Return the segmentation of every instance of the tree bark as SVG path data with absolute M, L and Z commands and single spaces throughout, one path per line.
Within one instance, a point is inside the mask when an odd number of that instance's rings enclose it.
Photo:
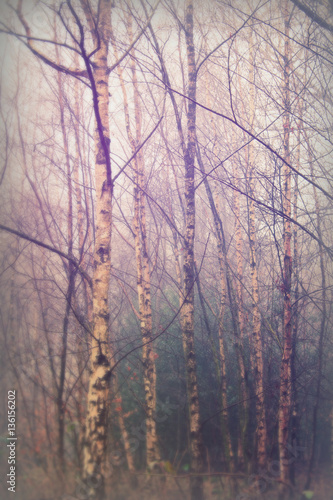
M 294 291 L 294 300 L 292 316 L 293 316 L 292 335 L 291 371 L 292 395 L 291 439 L 291 444 L 295 443 L 298 444 L 299 428 L 299 409 L 297 383 L 296 356 L 296 352 L 299 318 L 299 282 L 300 278 L 299 274 L 300 266 L 300 262 L 298 232 L 298 228 L 296 223 L 293 228 L 293 271 L 295 280 Z M 297 170 L 301 169 L 300 168 L 301 128 L 302 122 L 302 110 L 300 102 L 298 102 L 299 118 L 298 122 L 296 160 Z M 294 207 L 293 213 L 293 217 L 296 222 L 298 219 L 298 209 L 297 205 L 299 192 L 298 191 L 298 174 L 294 173 L 293 205 Z M 292 484 L 295 485 L 295 462 L 292 462 L 290 469 L 290 479 Z
M 191 466 L 192 474 L 190 480 L 190 490 L 191 500 L 204 500 L 202 476 L 195 474 L 200 474 L 203 469 L 203 462 L 202 439 L 200 427 L 200 418 L 196 358 L 194 344 L 194 298 L 195 270 L 194 255 L 195 227 L 195 192 L 194 188 L 195 172 L 194 164 L 196 149 L 196 76 L 195 55 L 193 35 L 193 5 L 192 0 L 186 0 L 185 9 L 185 31 L 188 71 L 188 97 L 192 100 L 188 100 L 187 119 L 187 143 L 184 160 L 185 166 L 185 223 L 184 256 L 183 274 L 184 278 L 184 301 L 182 309 L 182 328 L 183 344 L 185 359 L 189 413 L 191 458 Z
M 259 309 L 259 288 L 256 249 L 255 204 L 254 206 L 255 185 L 254 146 L 252 142 L 248 146 L 248 186 L 251 198 L 248 199 L 249 221 L 250 270 L 252 294 L 252 339 L 254 350 L 254 376 L 256 399 L 255 398 L 256 418 L 256 452 L 257 464 L 260 469 L 266 467 L 267 457 L 267 437 L 266 416 L 264 394 L 264 376 L 263 353 L 263 345 L 261 331 L 261 317 Z M 254 87 L 255 89 L 254 70 L 254 64 L 252 27 L 251 26 L 250 37 L 250 67 L 249 71 L 250 89 L 249 95 L 250 121 L 251 132 L 254 133 L 255 106 Z
M 321 315 L 318 350 L 318 369 L 315 400 L 313 408 L 312 433 L 312 438 L 311 449 L 308 468 L 307 479 L 305 486 L 306 490 L 310 489 L 312 479 L 317 443 L 318 414 L 320 403 L 322 378 L 323 376 L 323 362 L 324 352 L 323 352 L 326 329 L 327 306 L 326 299 L 326 273 L 323 246 L 319 244 L 319 257 L 321 277 Z M 313 194 L 315 202 L 315 208 L 317 223 L 317 230 L 320 241 L 322 239 L 322 226 L 320 216 L 320 204 L 317 191 L 315 187 L 313 187 Z M 307 144 L 310 168 L 311 174 L 311 178 L 314 179 L 313 160 L 309 140 L 306 131 L 304 130 L 305 139 Z
M 95 65 L 93 75 L 95 85 L 94 106 L 96 122 L 95 139 L 95 172 L 96 194 L 96 223 L 93 280 L 93 332 L 91 344 L 89 386 L 88 390 L 83 475 L 83 479 L 87 486 L 90 496 L 97 499 L 103 499 L 105 495 L 105 475 L 107 444 L 109 398 L 109 390 L 111 375 L 111 351 L 109 341 L 109 314 L 108 297 L 110 280 L 111 258 L 112 187 L 110 157 L 109 112 L 108 71 L 107 63 L 108 49 L 111 33 L 111 0 L 100 0 L 99 31 L 100 46 L 95 55 Z
M 141 149 L 134 158 L 134 206 L 133 229 L 134 234 L 137 277 L 137 287 L 139 307 L 140 326 L 143 343 L 142 357 L 144 370 L 143 376 L 145 395 L 146 433 L 146 463 L 147 467 L 153 462 L 161 460 L 157 439 L 156 423 L 154 417 L 156 409 L 156 372 L 155 355 L 151 341 L 153 335 L 152 326 L 152 314 L 150 284 L 151 277 L 147 237 L 145 195 L 144 189 L 145 185 L 144 159 Z M 136 50 L 132 49 L 132 56 L 130 64 L 132 75 L 134 98 L 134 106 L 136 131 L 134 136 L 131 129 L 129 109 L 127 96 L 121 65 L 117 66 L 118 75 L 121 85 L 123 95 L 125 119 L 127 134 L 133 155 L 141 143 L 141 135 L 142 121 L 139 92 L 136 70 L 135 55 Z M 131 20 L 129 13 L 127 23 L 130 44 L 133 39 Z M 118 53 L 114 38 L 111 37 L 116 59 L 118 59 Z
M 283 352 L 280 375 L 280 391 L 278 421 L 278 439 L 281 481 L 280 494 L 281 498 L 286 498 L 289 492 L 284 484 L 289 482 L 289 472 L 288 441 L 291 407 L 291 365 L 292 343 L 292 316 L 291 293 L 292 257 L 291 256 L 291 236 L 292 236 L 290 219 L 291 215 L 291 171 L 287 164 L 283 163 L 282 173 L 283 187 L 283 212 L 287 217 L 283 222 L 284 251 L 283 278 L 284 308 L 283 306 Z M 283 126 L 283 140 L 284 160 L 290 164 L 290 150 L 289 146 L 290 132 L 290 68 L 289 15 L 287 1 L 285 1 L 283 8 L 283 15 L 285 22 L 284 65 L 284 103 Z
M 200 170 L 204 179 L 204 183 L 215 226 L 217 243 L 217 253 L 219 265 L 221 298 L 218 322 L 218 334 L 219 346 L 220 368 L 221 394 L 221 400 L 222 408 L 228 408 L 227 391 L 226 366 L 224 339 L 225 337 L 225 330 L 223 322 L 227 301 L 227 290 L 226 275 L 228 266 L 224 239 L 222 221 L 219 215 L 217 203 L 214 198 L 205 170 L 199 148 L 197 148 L 197 158 Z M 231 440 L 228 418 L 228 413 L 225 409 L 221 414 L 221 427 L 224 453 L 225 457 L 225 461 L 228 469 L 234 467 L 234 457 Z
M 67 344 L 69 323 L 71 306 L 74 289 L 75 277 L 73 264 L 69 261 L 67 270 L 68 278 L 68 284 L 66 294 L 66 300 L 65 313 L 63 321 L 62 343 L 60 359 L 60 367 L 57 399 L 58 421 L 58 452 L 60 471 L 62 475 L 66 473 L 64 454 L 65 411 L 64 393 L 67 357 Z M 72 186 L 70 160 L 69 154 L 67 133 L 65 123 L 65 111 L 63 94 L 62 75 L 58 71 L 57 77 L 60 111 L 60 122 L 62 134 L 64 150 L 66 161 L 66 171 L 68 194 L 67 223 L 68 253 L 69 257 L 73 255 L 73 205 Z M 57 60 L 57 64 L 59 61 L 58 50 L 56 48 Z

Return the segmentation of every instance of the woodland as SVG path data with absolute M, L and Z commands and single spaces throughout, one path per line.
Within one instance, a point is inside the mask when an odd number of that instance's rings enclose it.
M 247 500 L 333 500 L 333 340 L 332 336 L 333 190 L 333 4 L 328 0 L 1 0 L 0 31 L 0 211 L 1 465 L 0 498 L 11 498 L 8 477 L 11 470 L 17 500 Z M 7 446 L 15 428 L 15 453 Z

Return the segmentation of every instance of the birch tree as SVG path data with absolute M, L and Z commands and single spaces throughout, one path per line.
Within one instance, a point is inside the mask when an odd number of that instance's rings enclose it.
M 156 424 L 154 417 L 156 410 L 156 369 L 152 342 L 153 336 L 152 325 L 151 286 L 151 274 L 148 247 L 147 222 L 146 217 L 144 155 L 142 151 L 136 152 L 142 141 L 142 115 L 135 57 L 135 49 L 133 48 L 131 54 L 131 60 L 130 64 L 132 76 L 134 99 L 135 127 L 134 135 L 131 128 L 128 100 L 122 68 L 118 65 L 117 70 L 121 86 L 123 97 L 126 128 L 128 138 L 134 158 L 134 207 L 133 228 L 135 244 L 135 251 L 140 325 L 143 344 L 143 350 L 142 357 L 144 369 L 145 403 L 146 421 L 146 461 L 147 467 L 161 459 L 157 441 Z M 127 31 L 132 45 L 133 39 L 131 14 L 127 12 Z M 118 59 L 118 52 L 114 36 L 111 37 L 116 59 Z
M 287 447 L 291 406 L 291 368 L 292 334 L 291 285 L 292 264 L 291 253 L 291 237 L 292 237 L 290 220 L 291 216 L 291 172 L 289 167 L 285 162 L 290 163 L 290 67 L 291 59 L 289 38 L 289 25 L 290 21 L 288 5 L 286 1 L 283 6 L 283 14 L 285 25 L 284 54 L 283 78 L 284 80 L 284 99 L 283 106 L 284 110 L 283 119 L 283 148 L 284 158 L 282 178 L 283 180 L 283 211 L 287 218 L 283 220 L 284 228 L 284 256 L 283 279 L 284 309 L 283 307 L 283 354 L 281 366 L 279 410 L 279 429 L 278 431 L 281 478 L 286 484 L 289 480 L 288 453 Z M 281 487 L 281 494 L 285 499 L 286 492 L 286 488 L 283 484 Z

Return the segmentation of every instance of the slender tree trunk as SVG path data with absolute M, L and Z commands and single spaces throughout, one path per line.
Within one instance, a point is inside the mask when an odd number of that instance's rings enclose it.
M 66 295 L 66 300 L 65 313 L 63 321 L 62 344 L 60 359 L 60 368 L 57 399 L 58 421 L 58 454 L 61 473 L 65 475 L 64 442 L 65 410 L 64 395 L 67 355 L 67 345 L 69 322 L 71 306 L 74 289 L 74 283 L 75 277 L 73 264 L 69 262 L 67 271 L 68 273 L 68 283 Z M 66 172 L 68 195 L 67 221 L 68 255 L 73 255 L 73 200 L 72 191 L 71 168 L 68 147 L 68 141 L 65 123 L 65 110 L 63 96 L 62 76 L 58 71 L 57 77 L 60 111 L 60 121 L 63 140 L 64 150 L 66 161 Z M 58 51 L 56 49 L 58 65 L 59 61 Z
M 260 468 L 266 467 L 267 457 L 267 438 L 266 417 L 264 395 L 264 377 L 263 354 L 263 346 L 261 332 L 261 320 L 259 308 L 259 290 L 258 275 L 256 259 L 256 247 L 255 211 L 253 199 L 249 199 L 249 232 L 250 254 L 250 271 L 252 287 L 252 340 L 254 347 L 255 366 L 253 367 L 254 371 L 254 375 L 256 399 L 255 401 L 256 407 L 256 444 L 257 463 Z M 251 170 L 249 182 L 250 194 L 253 196 L 254 187 L 253 174 Z M 250 169 L 252 170 L 253 166 L 251 162 L 251 153 L 250 155 Z
M 185 155 L 185 221 L 184 258 L 183 274 L 184 278 L 184 301 L 182 311 L 182 332 L 186 371 L 189 412 L 191 459 L 191 466 L 192 474 L 190 480 L 190 488 L 191 500 L 204 500 L 202 475 L 195 475 L 203 471 L 203 458 L 202 439 L 200 427 L 200 418 L 196 359 L 194 345 L 194 291 L 195 277 L 194 268 L 195 214 L 195 192 L 194 188 L 195 172 L 194 165 L 196 149 L 196 75 L 195 56 L 193 36 L 193 5 L 192 0 L 186 0 L 185 7 L 185 30 L 188 70 L 188 96 L 191 100 L 187 104 L 187 145 Z
M 300 260 L 298 245 L 298 226 L 294 223 L 293 232 L 293 270 L 295 279 L 294 298 L 293 310 L 292 341 L 291 366 L 292 400 L 291 434 L 291 442 L 298 444 L 299 425 L 298 404 L 298 396 L 296 374 L 296 351 L 299 317 L 298 319 L 299 303 L 299 279 Z M 301 107 L 299 103 L 299 116 L 297 136 L 297 143 L 296 158 L 297 170 L 301 169 L 300 168 L 301 124 Z M 293 207 L 294 205 L 293 217 L 296 222 L 298 218 L 298 209 L 297 205 L 298 201 L 298 174 L 295 172 L 294 179 L 294 184 Z M 293 461 L 290 468 L 290 479 L 292 484 L 295 485 L 295 462 Z
M 188 68 L 188 95 L 190 99 L 187 104 L 187 145 L 185 144 L 180 115 L 171 87 L 166 67 L 155 35 L 151 24 L 148 25 L 154 42 L 154 46 L 159 59 L 162 78 L 167 88 L 173 107 L 182 151 L 184 155 L 185 173 L 185 227 L 184 250 L 183 280 L 177 279 L 183 282 L 183 292 L 180 296 L 183 304 L 181 315 L 182 331 L 186 370 L 187 390 L 189 409 L 190 439 L 192 476 L 191 477 L 191 500 L 203 500 L 203 482 L 201 476 L 195 476 L 195 473 L 200 473 L 203 468 L 202 438 L 200 428 L 199 405 L 196 366 L 196 360 L 194 348 L 194 282 L 195 278 L 194 267 L 195 204 L 194 177 L 194 164 L 196 145 L 196 107 L 195 103 L 196 95 L 196 74 L 193 32 L 193 5 L 191 0 L 186 0 L 185 7 L 185 32 Z M 176 259 L 176 267 L 180 261 Z M 175 251 L 177 246 L 175 239 Z
M 240 387 L 239 393 L 240 397 L 243 401 L 240 405 L 239 410 L 240 431 L 238 437 L 238 465 L 240 469 L 247 469 L 247 465 L 246 461 L 249 444 L 248 432 L 249 418 L 249 402 L 248 404 L 249 391 L 245 366 L 244 357 L 242 349 L 244 336 L 244 320 L 243 299 L 242 295 L 243 291 L 243 257 L 242 252 L 243 248 L 241 216 L 240 211 L 240 194 L 237 188 L 239 188 L 239 170 L 236 158 L 232 158 L 234 182 L 236 189 L 234 193 L 235 221 L 236 254 L 237 268 L 236 294 L 238 316 L 239 332 L 239 339 L 236 344 L 238 364 L 239 365 Z M 253 65 L 254 61 L 253 52 L 253 44 L 252 29 L 251 27 L 249 40 L 250 62 L 249 71 L 250 93 L 250 128 L 253 133 L 253 128 L 254 114 L 253 110 L 254 106 L 254 86 Z M 245 102 L 243 94 L 240 73 L 238 77 L 240 99 L 244 116 L 246 112 L 245 107 Z M 250 348 L 250 357 L 251 365 L 255 367 L 255 351 Z M 239 58 L 237 47 L 237 42 L 235 39 L 235 46 L 238 62 Z
M 200 170 L 203 176 L 205 188 L 212 213 L 216 232 L 217 246 L 217 251 L 220 275 L 221 299 L 219 314 L 218 330 L 220 365 L 221 395 L 221 400 L 222 408 L 228 408 L 227 391 L 226 365 L 224 339 L 225 335 L 225 329 L 223 323 L 227 300 L 227 291 L 226 274 L 227 260 L 223 234 L 223 228 L 216 201 L 214 199 L 206 174 L 199 147 L 197 149 L 197 158 Z M 233 468 L 234 464 L 234 458 L 228 419 L 228 413 L 226 409 L 221 415 L 221 427 L 224 453 L 227 466 Z
M 77 79 L 74 83 L 75 94 L 74 113 L 73 117 L 75 133 L 75 157 L 73 167 L 73 177 L 75 184 L 75 192 L 77 223 L 79 250 L 79 259 L 82 267 L 87 271 L 89 262 L 86 255 L 85 250 L 91 246 L 91 232 L 89 216 L 90 214 L 89 205 L 89 198 L 84 187 L 82 197 L 81 185 L 84 185 L 83 165 L 84 163 L 81 159 L 83 149 L 80 138 L 79 124 L 81 116 L 79 102 L 80 98 L 79 93 L 79 84 Z M 78 387 L 77 410 L 79 426 L 78 449 L 78 459 L 80 470 L 82 473 L 83 459 L 83 447 L 85 431 L 85 397 L 84 388 L 87 382 L 87 374 L 85 368 L 85 358 L 84 353 L 88 343 L 88 331 L 92 324 L 92 291 L 86 280 L 83 281 L 84 293 L 84 315 L 87 319 L 88 328 L 83 330 L 76 338 L 77 352 L 77 362 L 78 372 L 80 379 Z M 82 167 L 82 181 L 80 174 L 80 164 Z M 86 231 L 84 228 L 84 221 L 86 215 Z M 82 208 L 84 199 L 86 209 Z M 77 303 L 77 309 L 80 309 Z
M 239 192 L 236 190 L 234 194 L 235 198 L 235 227 L 236 249 L 237 272 L 236 291 L 237 310 L 239 330 L 239 339 L 236 340 L 237 358 L 239 367 L 240 387 L 239 395 L 242 400 L 239 410 L 240 416 L 239 420 L 240 426 L 238 437 L 237 456 L 240 469 L 244 468 L 245 464 L 245 437 L 247 425 L 248 403 L 247 401 L 248 393 L 246 386 L 245 375 L 245 366 L 242 352 L 240 352 L 240 345 L 243 341 L 244 335 L 244 317 L 242 293 L 243 283 L 242 248 L 243 244 L 241 232 L 240 205 Z M 237 160 L 233 160 L 234 170 L 235 186 L 239 185 L 238 175 Z
M 221 312 L 224 312 L 224 308 L 226 301 L 226 296 L 228 295 L 235 338 L 235 345 L 237 360 L 239 371 L 239 394 L 240 398 L 239 413 L 240 430 L 238 444 L 238 466 L 242 469 L 245 465 L 245 449 L 248 421 L 248 391 L 245 364 L 242 347 L 242 340 L 240 326 L 240 318 L 238 308 L 237 299 L 232 285 L 229 265 L 227 255 L 226 245 L 223 225 L 216 206 L 205 171 L 199 148 L 197 148 L 197 157 L 199 166 L 204 178 L 204 182 L 215 225 L 218 245 L 218 254 L 221 283 Z M 224 350 L 223 339 L 224 335 L 223 330 L 223 323 L 219 322 L 219 343 L 221 358 L 222 393 L 223 405 L 227 407 L 226 392 L 224 354 Z M 230 458 L 233 457 L 233 452 L 228 427 L 226 427 L 226 444 Z M 223 423 L 227 426 L 227 418 Z
M 120 430 L 125 452 L 126 460 L 129 472 L 132 474 L 131 478 L 131 482 L 132 486 L 137 486 L 137 482 L 135 474 L 135 470 L 134 459 L 132 452 L 128 433 L 126 428 L 125 421 L 122 404 L 122 399 L 118 384 L 118 378 L 116 373 L 113 380 L 113 393 L 118 395 L 117 398 L 118 399 L 119 411 L 117 412 L 118 418 L 118 422 Z
M 225 329 L 223 326 L 223 322 L 225 307 L 225 301 L 223 304 L 223 294 L 225 300 L 225 289 L 222 293 L 220 310 L 219 315 L 218 333 L 219 345 L 221 380 L 221 403 L 224 410 L 221 415 L 221 425 L 223 445 L 227 470 L 234 470 L 234 457 L 231 439 L 231 435 L 229 426 L 228 407 L 227 388 L 226 365 L 225 348 L 224 343 Z M 225 281 L 224 286 L 225 288 Z
M 319 257 L 321 276 L 321 316 L 318 351 L 318 370 L 315 401 L 313 408 L 312 439 L 307 478 L 305 489 L 309 489 L 311 485 L 316 450 L 317 440 L 318 414 L 320 403 L 322 377 L 323 375 L 323 351 L 326 328 L 327 305 L 326 302 L 326 276 L 325 267 L 324 252 L 321 244 L 319 244 Z M 313 192 L 315 203 L 315 208 L 317 223 L 317 231 L 319 239 L 322 241 L 322 231 L 320 215 L 320 205 L 316 188 L 313 185 Z M 311 175 L 311 179 L 315 181 L 313 166 L 313 160 L 309 140 L 306 131 L 304 131 L 306 142 L 308 147 L 308 151 Z
M 243 245 L 242 230 L 241 217 L 240 194 L 238 190 L 239 184 L 239 172 L 237 163 L 237 159 L 233 159 L 233 172 L 234 182 L 236 190 L 234 192 L 234 202 L 235 224 L 236 253 L 237 271 L 237 280 L 236 284 L 237 300 L 237 306 L 239 319 L 239 323 L 240 335 L 243 340 L 244 336 L 244 321 L 243 298 Z
M 157 439 L 156 424 L 154 417 L 156 409 L 156 371 L 155 358 L 152 343 L 148 342 L 152 339 L 152 316 L 150 282 L 150 266 L 148 252 L 145 197 L 144 189 L 145 185 L 144 164 L 143 152 L 139 151 L 134 159 L 135 173 L 133 230 L 134 234 L 137 275 L 137 285 L 141 333 L 144 344 L 142 353 L 144 370 L 143 378 L 145 393 L 146 433 L 146 466 L 160 460 L 160 456 Z M 141 134 L 142 122 L 139 91 L 136 72 L 135 53 L 133 48 L 131 63 L 132 79 L 134 95 L 134 101 L 136 132 L 134 136 L 131 130 L 129 109 L 127 96 L 122 69 L 120 64 L 117 68 L 123 94 L 126 128 L 133 155 L 141 142 Z M 131 19 L 129 14 L 127 24 L 130 44 L 133 40 Z M 118 53 L 114 38 L 111 37 L 116 59 L 118 59 Z
M 96 122 L 95 140 L 96 148 L 95 174 L 96 192 L 96 222 L 93 281 L 93 334 L 91 343 L 89 387 L 88 391 L 83 476 L 90 495 L 97 499 L 103 499 L 105 495 L 105 474 L 107 443 L 109 400 L 109 390 L 111 374 L 111 353 L 109 339 L 109 311 L 108 300 L 111 264 L 111 230 L 112 214 L 111 210 L 112 194 L 110 155 L 108 70 L 107 65 L 108 49 L 111 33 L 111 0 L 101 0 L 99 7 L 99 34 L 100 46 L 95 55 L 95 65 L 91 83 L 96 82 L 93 91 L 94 107 Z
M 292 343 L 292 322 L 291 289 L 292 262 L 291 253 L 291 236 L 292 236 L 290 219 L 291 215 L 291 172 L 288 166 L 284 162 L 282 171 L 283 187 L 283 212 L 288 218 L 284 220 L 284 263 L 283 286 L 284 299 L 283 318 L 283 353 L 280 376 L 280 392 L 278 422 L 278 437 L 281 480 L 286 484 L 289 480 L 289 472 L 288 441 L 291 407 L 291 365 Z M 284 67 L 284 92 L 283 137 L 284 158 L 289 164 L 290 160 L 290 150 L 289 146 L 290 130 L 290 66 L 289 15 L 287 1 L 284 2 L 283 13 L 285 24 Z M 287 494 L 286 486 L 282 482 L 280 490 L 280 494 L 281 498 L 286 498 Z
M 250 270 L 252 295 L 252 339 L 254 350 L 254 375 L 256 399 L 255 398 L 256 416 L 256 445 L 257 463 L 260 469 L 266 467 L 267 457 L 267 435 L 266 416 L 264 394 L 264 376 L 263 353 L 263 346 L 261 330 L 261 317 L 259 309 L 259 288 L 256 251 L 255 203 L 253 199 L 255 195 L 255 176 L 254 153 L 254 145 L 252 141 L 248 146 L 248 187 L 251 198 L 248 199 L 249 221 Z M 254 133 L 255 106 L 254 87 L 255 89 L 254 72 L 254 65 L 252 27 L 251 26 L 250 37 L 250 67 L 249 74 L 250 86 L 249 99 L 251 132 Z
M 205 170 L 199 147 L 197 149 L 197 157 L 200 169 L 203 175 L 205 187 L 213 216 L 216 233 L 220 277 L 221 299 L 218 320 L 218 329 L 219 351 L 220 366 L 219 375 L 221 387 L 221 400 L 222 408 L 228 408 L 227 389 L 226 364 L 224 338 L 225 336 L 224 317 L 227 301 L 226 268 L 226 257 L 223 250 L 223 240 L 221 232 L 222 222 L 219 218 L 219 212 L 220 214 L 217 192 L 216 190 L 211 191 L 208 179 L 205 174 Z M 229 424 L 228 410 L 224 410 L 221 414 L 221 427 L 225 464 L 226 470 L 234 470 L 234 455 L 231 440 L 231 436 Z M 241 300 L 242 294 L 242 288 L 241 281 L 237 281 L 237 305 L 239 317 L 239 324 L 241 335 L 243 331 L 243 313 Z M 216 125 L 213 115 L 210 122 L 213 129 L 213 155 L 217 154 L 216 148 L 217 142 Z M 207 105 L 211 109 L 211 102 L 209 88 L 209 79 L 208 77 L 206 82 L 207 96 Z M 238 217 L 239 227 L 236 223 L 236 241 L 241 243 L 240 220 Z M 242 258 L 238 259 L 238 253 L 237 257 L 238 272 L 241 268 L 242 262 Z M 239 210 L 239 193 L 235 192 L 238 197 L 238 204 L 236 203 Z M 236 242 L 237 251 L 239 249 Z M 236 161 L 233 165 L 236 167 Z M 207 53 L 207 47 L 205 49 Z
M 144 165 L 143 152 L 139 151 L 135 165 L 136 169 L 135 174 L 136 187 L 135 188 L 135 198 L 137 225 L 136 238 L 141 239 L 138 246 L 138 251 L 140 246 L 140 255 L 137 256 L 137 262 L 141 259 L 142 266 L 138 267 L 139 274 L 137 278 L 141 280 L 142 286 L 142 297 L 139 298 L 141 323 L 141 331 L 144 343 L 142 355 L 143 355 L 145 396 L 146 412 L 146 455 L 147 467 L 151 463 L 160 459 L 160 455 L 157 440 L 156 423 L 154 419 L 154 414 L 156 410 L 156 367 L 153 346 L 151 342 L 152 336 L 152 316 L 150 282 L 151 278 L 147 237 L 145 196 L 144 192 L 145 184 Z M 139 100 L 139 92 L 136 71 L 134 48 L 132 52 L 131 66 L 134 90 L 134 98 L 136 125 L 136 148 L 141 142 L 141 112 Z M 131 24 L 129 21 L 129 26 L 130 40 L 132 40 L 132 31 Z

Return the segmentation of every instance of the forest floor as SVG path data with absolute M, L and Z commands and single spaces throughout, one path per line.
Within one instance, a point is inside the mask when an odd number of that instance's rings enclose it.
M 176 477 L 141 473 L 134 476 L 119 470 L 117 474 L 110 477 L 106 486 L 107 500 L 190 500 L 189 477 L 183 476 Z M 246 476 L 244 479 L 213 475 L 204 479 L 204 500 L 280 500 L 278 494 L 278 482 L 264 477 Z M 73 476 L 61 484 L 55 476 L 38 467 L 38 472 L 30 470 L 30 474 L 22 474 L 17 484 L 16 495 L 16 500 L 87 500 L 87 493 L 76 482 Z M 333 500 L 333 493 L 331 479 L 327 471 L 319 471 L 314 479 L 308 496 L 302 495 L 306 475 L 299 475 L 298 480 L 298 486 L 292 491 L 290 496 L 286 496 L 286 500 Z M 5 484 L 1 484 L 0 498 L 8 498 Z
M 183 477 L 177 478 L 169 477 L 165 478 L 156 476 L 147 476 L 139 476 L 137 487 L 133 488 L 129 480 L 123 477 L 113 484 L 112 493 L 109 500 L 190 500 L 189 487 L 189 478 Z M 216 476 L 212 476 L 204 479 L 204 496 L 205 500 L 279 500 L 278 482 L 268 481 L 262 477 L 258 479 L 250 476 L 245 479 L 239 480 Z M 305 476 L 299 478 L 299 482 L 298 487 L 293 490 L 286 496 L 286 500 L 333 500 L 333 492 L 329 475 L 323 472 L 320 476 L 316 477 L 309 491 L 305 495 L 302 487 L 305 483 Z

